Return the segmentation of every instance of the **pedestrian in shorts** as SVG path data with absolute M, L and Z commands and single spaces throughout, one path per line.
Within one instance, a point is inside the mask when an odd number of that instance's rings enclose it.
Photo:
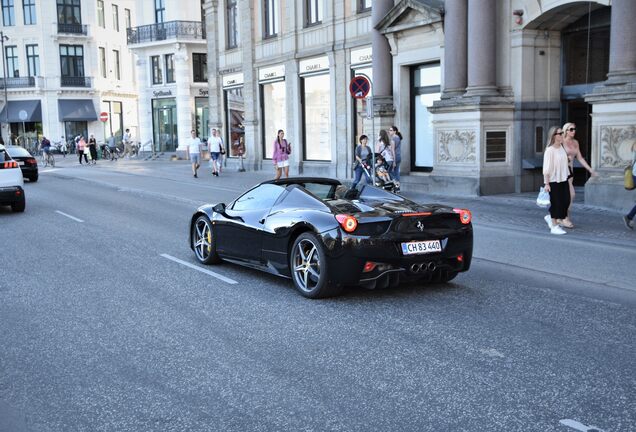
M 201 154 L 201 143 L 200 139 L 196 135 L 195 129 L 191 131 L 191 137 L 187 140 L 189 158 L 192 164 L 192 170 L 194 178 L 198 178 L 197 171 L 200 166 Z

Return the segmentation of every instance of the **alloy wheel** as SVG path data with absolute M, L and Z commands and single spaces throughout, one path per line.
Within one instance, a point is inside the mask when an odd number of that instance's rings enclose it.
M 292 264 L 293 275 L 298 287 L 304 291 L 309 292 L 315 289 L 320 282 L 321 276 L 321 270 L 320 255 L 315 244 L 310 239 L 302 239 L 296 246 L 293 257 Z

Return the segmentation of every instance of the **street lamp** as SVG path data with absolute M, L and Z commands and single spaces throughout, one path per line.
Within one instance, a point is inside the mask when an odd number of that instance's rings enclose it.
M 2 49 L 3 69 L 4 85 L 5 107 L 5 122 L 7 129 L 7 135 L 9 139 L 9 133 L 8 126 L 9 128 L 8 115 L 9 111 L 8 98 L 8 93 L 7 89 L 8 85 L 7 80 L 6 57 L 5 53 L 4 42 L 10 39 L 0 30 L 0 42 Z M 0 131 L 0 137 L 1 135 L 1 129 Z

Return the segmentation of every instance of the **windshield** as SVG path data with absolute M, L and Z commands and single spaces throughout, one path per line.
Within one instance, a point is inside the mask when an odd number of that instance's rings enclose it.
M 31 156 L 29 152 L 25 149 L 21 147 L 9 147 L 6 149 L 9 154 L 14 157 L 27 157 Z

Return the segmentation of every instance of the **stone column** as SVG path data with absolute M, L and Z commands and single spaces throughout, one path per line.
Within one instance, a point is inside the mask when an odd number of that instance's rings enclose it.
M 239 31 L 241 43 L 242 55 L 242 66 L 244 78 L 244 84 L 243 93 L 245 104 L 245 116 L 244 120 L 245 130 L 246 162 L 246 168 L 260 169 L 263 157 L 258 117 L 258 72 L 254 65 L 254 16 L 254 8 L 252 0 L 239 0 L 238 4 L 239 12 Z
M 386 37 L 374 27 L 384 18 L 394 5 L 393 0 L 374 0 L 372 7 L 372 46 L 373 58 L 372 62 L 373 78 L 373 95 L 374 115 L 377 117 L 390 119 L 387 124 L 392 121 L 395 113 L 393 105 L 392 84 L 393 86 L 392 73 L 392 57 L 389 43 Z
M 190 133 L 193 128 L 193 112 L 194 114 L 193 99 L 190 93 L 190 85 L 191 79 L 190 75 L 189 60 L 185 46 L 180 46 L 174 54 L 176 89 L 177 123 L 178 151 L 180 156 L 184 156 L 180 152 L 185 151 L 186 139 L 190 137 Z
M 468 41 L 467 46 L 468 74 L 467 78 L 468 84 L 466 96 L 496 96 L 498 93 L 496 83 L 496 0 L 471 0 L 468 5 Z
M 636 1 L 632 0 L 613 0 L 612 4 L 611 15 L 610 56 L 608 79 L 609 81 L 620 82 L 636 81 L 636 24 Z
M 205 24 L 207 47 L 208 95 L 209 118 L 208 119 L 210 128 L 216 127 L 219 128 L 222 124 L 222 115 L 223 111 L 221 94 L 222 90 L 221 82 L 221 78 L 218 72 L 218 55 L 219 51 L 218 22 L 218 0 L 206 0 L 204 4 L 205 16 L 206 17 Z
M 467 19 L 468 7 L 467 0 L 446 0 L 445 4 L 444 27 L 444 88 L 442 98 L 445 99 L 460 96 L 466 91 L 467 81 Z
M 154 143 L 153 138 L 152 102 L 147 89 L 149 88 L 147 79 L 149 70 L 148 62 L 146 57 L 137 57 L 135 62 L 136 68 L 136 78 L 137 88 L 140 89 L 138 103 L 138 138 L 142 145 L 152 140 L 156 150 L 159 143 Z

